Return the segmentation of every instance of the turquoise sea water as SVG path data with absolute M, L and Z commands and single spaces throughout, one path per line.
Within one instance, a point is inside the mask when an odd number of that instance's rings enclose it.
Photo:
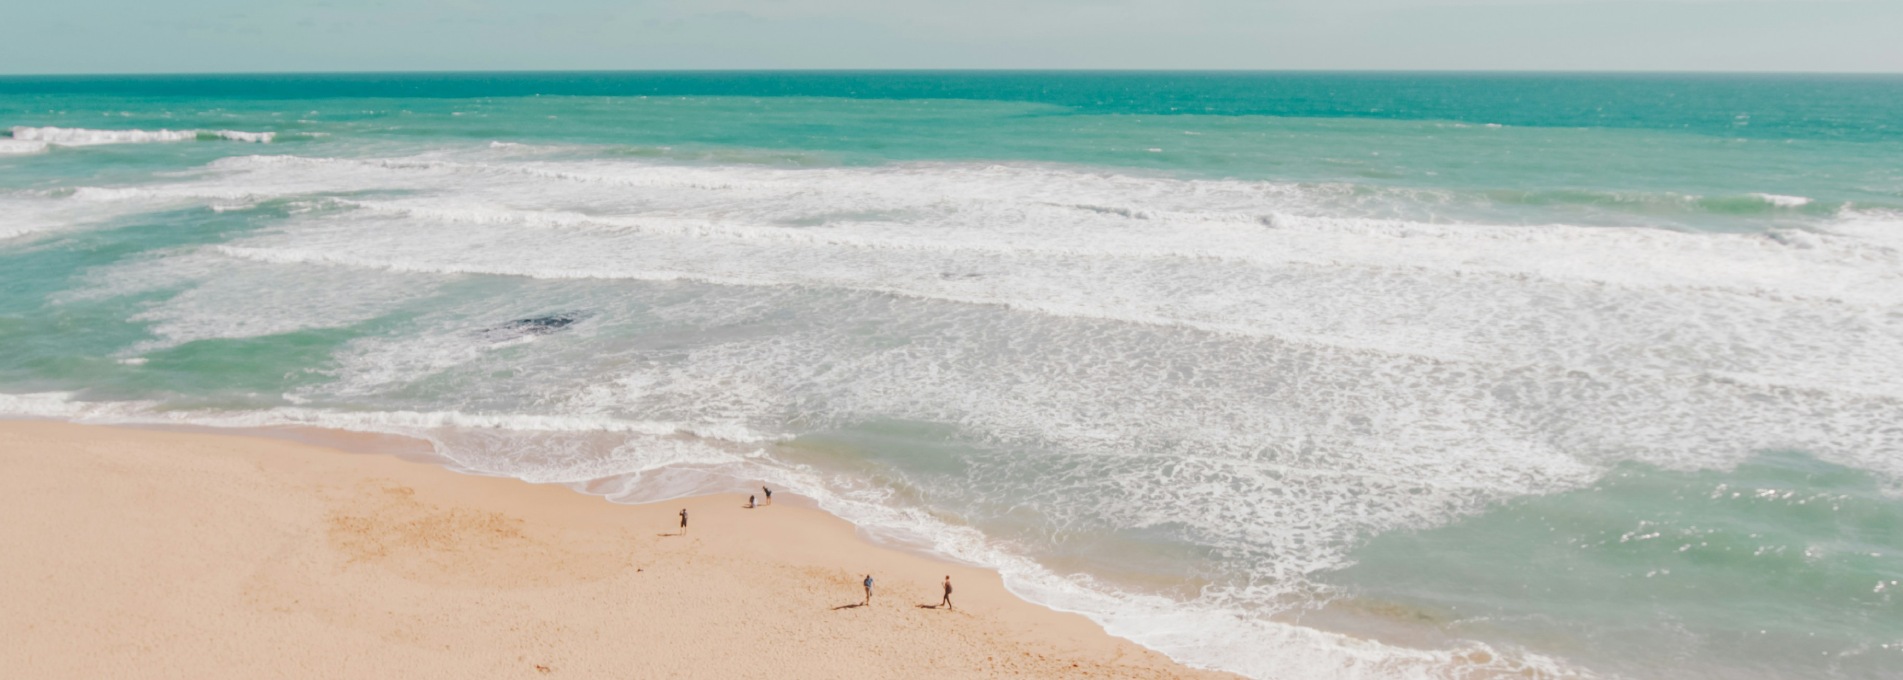
M 424 436 L 461 468 L 578 486 L 628 501 L 769 483 L 813 497 L 875 536 L 1000 568 L 1015 591 L 1190 662 L 1262 677 L 1476 677 L 1501 672 L 1560 677 L 1879 678 L 1903 663 L 1903 257 L 1903 77 L 1826 76 L 1106 73 L 683 73 L 0 78 L 0 309 L 0 412 L 91 421 L 328 427 Z

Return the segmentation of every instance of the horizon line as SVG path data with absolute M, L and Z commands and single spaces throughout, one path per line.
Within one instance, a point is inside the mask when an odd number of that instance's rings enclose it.
M 1303 69 L 1209 68 L 1025 68 L 711 68 L 601 69 L 501 69 L 341 70 L 89 72 L 0 73 L 0 78 L 62 78 L 256 76 L 470 75 L 597 74 L 887 74 L 1275 74 L 1512 75 L 1589 75 L 1816 76 L 1903 76 L 1903 71 L 1700 70 L 1648 69 L 1575 70 L 1567 69 L 1339 69 L 1317 68 Z

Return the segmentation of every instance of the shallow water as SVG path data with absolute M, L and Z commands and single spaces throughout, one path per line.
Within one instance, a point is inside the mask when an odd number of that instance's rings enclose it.
M 1880 77 L 1515 76 L 1254 74 L 516 74 L 487 76 L 328 76 L 0 79 L 0 303 L 0 412 L 108 421 L 315 426 L 424 436 L 457 466 L 642 500 L 768 482 L 808 494 L 877 536 L 1003 569 L 1013 589 L 1188 661 L 1263 676 L 1419 677 L 1514 672 L 1649 677 L 1877 677 L 1903 660 L 1896 588 L 1903 456 L 1903 79 Z
M 1447 636 L 1513 640 L 1522 645 L 1589 660 L 1591 667 L 1644 677 L 1670 667 L 1675 677 L 1744 678 L 1813 677 L 1880 677 L 1895 667 L 1895 650 L 1903 638 L 1903 609 L 1895 601 L 1903 562 L 1903 508 L 1871 475 L 1792 452 L 1768 452 L 1726 471 L 1676 472 L 1638 464 L 1623 464 L 1589 488 L 1508 502 L 1489 512 L 1437 528 L 1383 534 L 1356 552 L 1357 564 L 1322 577 L 1363 599 L 1401 604 Z

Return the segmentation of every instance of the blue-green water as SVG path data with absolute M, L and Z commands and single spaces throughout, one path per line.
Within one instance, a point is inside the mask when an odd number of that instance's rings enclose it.
M 1882 677 L 1895 672 L 1903 616 L 1896 592 L 1903 582 L 1903 505 L 1882 492 L 1882 482 L 1865 473 L 1788 452 L 1768 452 L 1726 471 L 1671 471 L 1625 463 L 1589 488 L 1510 501 L 1492 512 L 1447 526 L 1382 535 L 1357 552 L 1355 566 L 1321 577 L 1355 590 L 1355 603 L 1373 602 L 1432 623 L 1442 635 L 1511 640 L 1522 645 L 1584 655 L 1608 649 L 1597 668 L 1635 677 Z
M 769 483 L 808 495 L 880 536 L 1001 568 L 1014 590 L 1186 660 L 1261 677 L 1463 677 L 1497 672 L 1628 677 L 1878 677 L 1903 664 L 1903 567 L 1903 77 L 1833 76 L 1102 73 L 663 73 L 0 78 L 0 284 L 0 412 L 87 420 L 339 428 L 421 435 L 461 467 L 643 499 Z

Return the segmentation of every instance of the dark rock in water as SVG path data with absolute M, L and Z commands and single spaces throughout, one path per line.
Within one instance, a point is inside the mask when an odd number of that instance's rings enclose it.
M 586 318 L 587 314 L 571 313 L 556 313 L 546 315 L 512 320 L 501 325 L 487 330 L 485 334 L 495 336 L 547 335 L 564 330 Z
M 514 320 L 505 325 L 506 328 L 529 334 L 547 334 L 561 330 L 579 321 L 577 316 L 565 315 L 551 315 Z

